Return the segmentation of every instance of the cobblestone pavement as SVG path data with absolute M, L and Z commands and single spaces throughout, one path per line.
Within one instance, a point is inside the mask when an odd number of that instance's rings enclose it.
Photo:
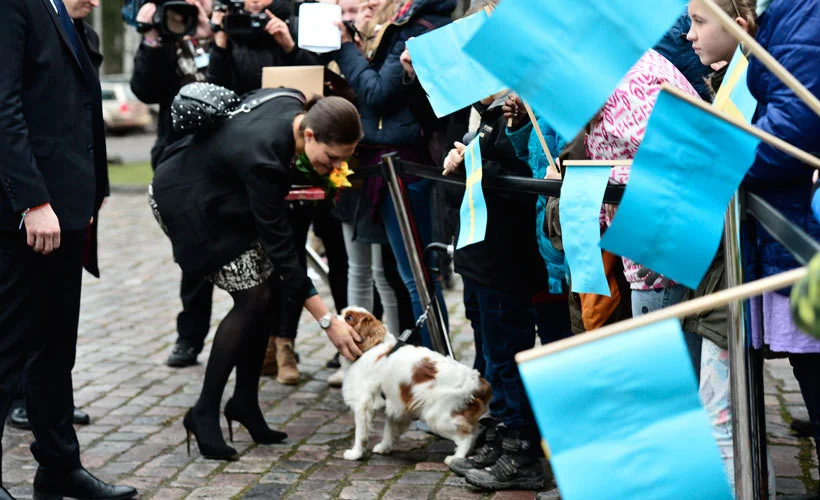
M 181 416 L 195 402 L 203 375 L 208 346 L 197 367 L 173 370 L 163 364 L 175 338 L 175 316 L 180 307 L 178 296 L 179 271 L 171 258 L 170 245 L 153 220 L 143 194 L 114 193 L 101 216 L 101 281 L 87 277 L 84 284 L 78 353 L 74 377 L 76 403 L 92 416 L 92 425 L 78 428 L 83 463 L 99 477 L 138 487 L 142 498 L 251 498 L 360 499 L 369 498 L 534 499 L 535 492 L 504 492 L 493 495 L 471 489 L 460 479 L 451 475 L 441 461 L 453 446 L 416 430 L 405 433 L 391 456 L 375 456 L 358 463 L 341 459 L 352 435 L 352 419 L 341 399 L 340 391 L 327 387 L 325 380 L 331 372 L 324 365 L 334 351 L 314 322 L 303 317 L 296 349 L 301 355 L 302 383 L 293 389 L 265 378 L 261 390 L 262 406 L 269 424 L 290 434 L 286 444 L 257 447 L 243 428 L 235 436 L 241 460 L 231 463 L 203 460 L 193 444 L 191 456 L 187 455 Z M 806 493 L 806 487 L 817 488 L 817 459 L 810 441 L 793 437 L 787 426 L 793 417 L 806 417 L 799 391 L 787 362 L 769 362 L 766 373 L 766 408 L 769 424 L 771 451 L 777 468 L 777 491 L 788 494 Z M 3 478 L 14 496 L 30 497 L 36 464 L 28 452 L 29 433 L 7 428 L 3 440 Z M 448 292 L 453 343 L 461 360 L 468 363 L 472 360 L 471 330 L 464 317 L 459 290 Z M 231 305 L 228 294 L 216 292 L 212 324 L 214 328 Z

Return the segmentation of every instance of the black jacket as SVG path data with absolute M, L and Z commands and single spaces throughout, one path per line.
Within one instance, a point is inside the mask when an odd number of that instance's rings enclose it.
M 287 216 L 285 198 L 290 188 L 289 169 L 295 148 L 292 127 L 293 118 L 303 110 L 302 103 L 291 97 L 278 97 L 245 114 L 240 114 L 222 123 L 215 131 L 191 136 L 168 147 L 157 168 L 153 182 L 154 197 L 172 242 L 174 258 L 186 274 L 200 276 L 216 270 L 249 249 L 254 241 L 259 240 L 282 279 L 285 297 L 291 303 L 303 303 L 312 288 L 312 284 L 298 258 Z M 253 94 L 269 92 L 262 89 Z
M 17 231 L 23 210 L 49 202 L 57 215 L 62 231 L 84 230 L 108 193 L 108 183 L 100 86 L 96 73 L 85 49 L 76 54 L 50 0 L 16 0 L 0 2 L 0 19 L 4 20 L 0 34 L 0 58 L 4 65 L 0 80 L 0 231 Z
M 83 20 L 75 20 L 75 26 L 81 38 L 88 53 L 89 58 L 98 76 L 99 75 L 99 71 L 104 58 L 100 50 L 100 41 L 99 36 L 90 25 Z
M 159 104 L 159 113 L 157 125 L 157 138 L 151 152 L 151 165 L 155 169 L 158 161 L 167 146 L 183 137 L 173 129 L 170 110 L 170 105 L 181 87 L 186 84 L 198 81 L 205 81 L 205 68 L 197 69 L 191 43 L 186 41 L 164 43 L 158 47 L 149 47 L 141 43 L 136 53 L 131 81 L 131 89 L 142 102 L 149 104 Z M 207 50 L 210 46 L 206 44 L 201 46 Z
M 99 49 L 100 43 L 99 36 L 88 23 L 82 20 L 75 20 L 75 26 L 82 42 L 87 51 L 90 60 L 98 76 L 103 59 L 103 56 Z M 96 277 L 100 278 L 100 273 L 98 265 L 98 231 L 99 215 L 97 215 L 88 229 L 86 247 L 87 251 L 84 257 L 83 264 L 86 270 Z M 107 153 L 104 149 L 102 153 Z
M 214 45 L 207 74 L 208 81 L 233 90 L 240 95 L 262 87 L 262 71 L 264 67 L 316 65 L 323 65 L 317 55 L 295 46 L 290 53 L 286 53 L 273 37 L 265 32 L 254 35 L 235 35 L 230 37 L 227 48 L 223 49 Z M 290 20 L 289 25 L 292 38 L 297 42 L 296 29 L 299 22 L 292 18 L 288 0 L 275 0 L 268 8 L 275 15 L 281 19 Z
M 547 286 L 546 270 L 538 250 L 535 230 L 535 195 L 484 189 L 484 196 L 487 204 L 488 222 L 484 241 L 456 250 L 454 263 L 456 272 L 485 285 L 524 297 L 530 297 Z M 532 177 L 530 166 L 518 159 L 505 133 L 505 121 L 499 106 L 483 114 L 480 128 L 484 183 L 499 175 L 508 175 Z M 460 204 L 461 197 L 455 201 Z

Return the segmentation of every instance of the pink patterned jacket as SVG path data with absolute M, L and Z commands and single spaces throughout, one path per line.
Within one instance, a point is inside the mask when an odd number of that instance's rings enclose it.
M 648 121 L 662 84 L 667 83 L 697 98 L 697 91 L 675 67 L 671 62 L 650 48 L 623 78 L 598 115 L 593 119 L 590 132 L 586 140 L 587 157 L 597 160 L 633 159 L 642 141 Z M 640 266 L 624 257 L 625 276 L 632 289 L 645 290 L 662 288 L 660 277 L 652 286 L 648 286 L 636 275 Z M 629 176 L 629 167 L 613 167 L 610 176 L 610 184 L 626 184 Z M 608 227 L 612 220 L 605 215 L 602 222 Z

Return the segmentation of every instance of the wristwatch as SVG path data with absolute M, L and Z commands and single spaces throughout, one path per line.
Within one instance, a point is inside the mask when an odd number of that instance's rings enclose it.
M 331 325 L 333 315 L 331 312 L 327 312 L 326 314 L 319 319 L 319 324 L 322 329 L 327 330 Z

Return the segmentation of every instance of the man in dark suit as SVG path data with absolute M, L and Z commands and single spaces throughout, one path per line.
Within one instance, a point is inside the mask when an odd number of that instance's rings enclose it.
M 99 5 L 99 0 L 64 0 L 66 8 L 75 25 L 82 44 L 86 50 L 97 75 L 104 58 L 99 49 L 99 37 L 92 27 L 83 20 Z M 23 392 L 21 387 L 13 403 L 7 419 L 8 425 L 19 429 L 30 430 L 31 426 L 26 411 Z M 87 270 L 99 279 L 99 270 L 96 265 L 96 252 L 97 218 L 89 229 L 89 240 L 86 245 L 88 253 L 85 260 Z M 88 425 L 90 421 L 90 415 L 75 407 L 72 420 L 75 425 Z
M 18 0 L 0 2 L 0 17 L 4 23 L 0 35 L 0 58 L 6 66 L 0 74 L 0 269 L 0 383 L 0 414 L 6 413 L 26 362 L 25 392 L 28 413 L 35 439 L 30 449 L 40 465 L 34 480 L 34 497 L 63 496 L 86 498 L 127 499 L 137 494 L 132 487 L 106 485 L 86 471 L 80 463 L 79 444 L 72 425 L 73 402 L 71 372 L 75 359 L 80 300 L 82 265 L 97 268 L 86 248 L 90 223 L 109 191 L 99 81 L 85 48 L 62 0 Z M 0 497 L 11 498 L 3 488 Z

